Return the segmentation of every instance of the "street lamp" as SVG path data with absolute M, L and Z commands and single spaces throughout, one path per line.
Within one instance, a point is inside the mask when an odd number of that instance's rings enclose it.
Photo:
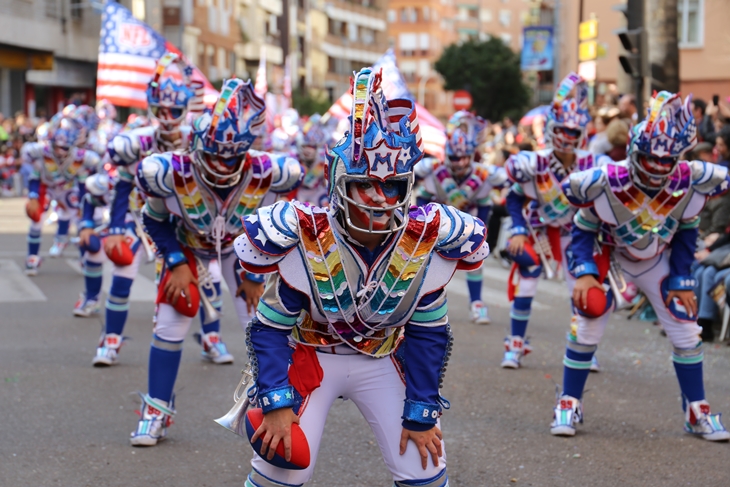
M 430 79 L 435 78 L 437 73 L 433 71 L 429 71 L 427 75 L 421 77 L 418 87 L 418 102 L 421 106 L 425 106 L 424 100 L 426 84 Z

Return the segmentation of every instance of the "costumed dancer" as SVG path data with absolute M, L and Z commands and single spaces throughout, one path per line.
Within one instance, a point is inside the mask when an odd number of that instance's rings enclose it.
M 306 171 L 302 184 L 289 197 L 298 201 L 322 207 L 327 206 L 329 202 L 327 184 L 325 176 L 326 168 L 326 143 L 328 136 L 326 129 L 320 122 L 322 116 L 315 114 L 305 122 L 296 136 L 297 158 Z
M 117 363 L 119 351 L 123 343 L 123 332 L 128 313 L 131 288 L 141 263 L 150 260 L 152 251 L 148 246 L 141 223 L 141 209 L 144 203 L 143 195 L 134 187 L 134 179 L 139 161 L 148 155 L 169 152 L 182 152 L 188 149 L 191 136 L 190 126 L 186 122 L 187 115 L 196 116 L 202 112 L 204 89 L 202 83 L 189 79 L 193 69 L 183 62 L 177 54 L 167 53 L 158 60 L 154 75 L 147 88 L 148 113 L 153 125 L 146 124 L 146 117 L 136 117 L 130 120 L 125 131 L 112 139 L 108 145 L 108 156 L 118 172 L 114 182 L 114 191 L 103 197 L 111 200 L 110 209 L 110 222 L 104 242 L 104 250 L 114 263 L 111 285 L 105 306 L 105 326 L 92 363 L 96 366 L 109 366 Z M 205 316 L 200 316 L 203 323 L 203 357 L 214 363 L 231 363 L 234 359 L 227 351 L 224 344 L 217 339 L 220 327 L 219 320 L 207 320 Z M 172 76 L 175 67 L 183 77 L 179 82 Z M 217 270 L 217 264 L 210 271 Z M 220 308 L 218 301 L 213 304 Z
M 24 143 L 21 152 L 22 157 L 33 164 L 34 169 L 29 181 L 28 201 L 26 205 L 26 212 L 31 221 L 28 237 L 28 255 L 26 261 L 25 274 L 32 276 L 37 275 L 41 260 L 39 255 L 43 214 L 51 201 L 55 201 L 58 228 L 49 255 L 54 258 L 61 256 L 69 241 L 69 227 L 78 210 L 79 202 L 85 191 L 84 183 L 89 174 L 93 173 L 99 165 L 100 159 L 99 154 L 84 148 L 87 142 L 88 128 L 80 117 L 76 116 L 77 107 L 70 105 L 53 118 L 42 141 Z
M 460 210 L 477 216 L 481 221 L 488 223 L 492 205 L 491 193 L 493 189 L 503 187 L 508 181 L 506 173 L 503 168 L 476 162 L 477 149 L 481 134 L 486 126 L 486 121 L 466 111 L 459 111 L 452 116 L 447 125 L 446 162 L 442 163 L 435 158 L 425 158 L 416 165 L 414 170 L 417 180 L 423 181 L 417 195 L 417 205 L 423 206 L 433 201 L 453 206 Z M 490 324 L 488 309 L 482 298 L 482 270 L 480 268 L 466 273 L 470 302 L 471 320 L 477 324 Z
M 698 235 L 699 215 L 708 198 L 727 192 L 730 182 L 726 167 L 699 161 L 680 161 L 679 156 L 695 146 L 697 130 L 691 107 L 691 95 L 683 103 L 679 95 L 661 91 L 651 100 L 647 119 L 632 127 L 627 161 L 573 174 L 562 185 L 571 203 L 579 207 L 572 230 L 574 262 L 572 271 L 577 278 L 573 293 L 574 306 L 579 312 L 577 323 L 569 332 L 564 362 L 563 390 L 555 407 L 551 434 L 574 436 L 576 423 L 583 422 L 582 397 L 591 359 L 604 332 L 614 300 L 615 290 L 609 290 L 605 311 L 596 318 L 583 316 L 591 293 L 605 293 L 603 281 L 612 258 L 620 268 L 648 298 L 673 347 L 672 358 L 681 393 L 685 419 L 685 430 L 712 441 L 727 440 L 730 436 L 720 421 L 720 415 L 711 413 L 704 391 L 701 329 L 697 324 L 697 304 L 693 289 L 695 282 L 691 272 Z M 594 259 L 598 240 L 604 244 Z
M 480 220 L 447 206 L 434 203 L 409 209 L 414 178 L 413 166 L 423 155 L 417 116 L 412 101 L 404 99 L 386 101 L 380 88 L 381 75 L 367 68 L 354 75 L 350 130 L 328 153 L 329 210 L 295 202 L 279 202 L 245 218 L 245 233 L 236 239 L 235 250 L 244 267 L 251 272 L 273 273 L 246 334 L 254 381 L 247 395 L 263 409 L 263 421 L 251 441 L 264 443 L 253 459 L 246 486 L 300 486 L 311 478 L 329 408 L 342 396 L 354 402 L 370 425 L 396 486 L 447 486 L 448 482 L 439 416 L 448 403 L 439 393 L 452 345 L 444 287 L 458 268 L 477 268 L 488 254 L 485 226 Z M 290 459 L 289 452 L 278 463 L 273 456 L 278 444 L 290 445 L 289 427 L 298 422 L 308 442 L 311 459 L 307 468 L 296 470 L 274 466 Z
M 549 280 L 562 271 L 569 291 L 572 292 L 575 279 L 567 270 L 567 251 L 571 241 L 570 230 L 575 210 L 562 192 L 560 184 L 570 173 L 585 170 L 608 163 L 610 159 L 580 149 L 583 145 L 588 121 L 589 123 L 587 88 L 583 78 L 572 72 L 559 84 L 549 112 L 546 133 L 550 147 L 536 152 L 524 151 L 510 157 L 504 166 L 513 185 L 506 198 L 506 206 L 512 220 L 511 237 L 508 244 L 508 251 L 514 262 L 508 284 L 508 298 L 512 301 L 510 333 L 505 340 L 505 352 L 501 367 L 518 369 L 524 356 L 531 351 L 526 335 L 533 299 L 536 294 L 540 275 L 544 272 Z M 574 89 L 575 97 L 567 98 Z M 595 362 L 593 366 L 596 371 L 599 365 Z
M 212 303 L 220 300 L 220 283 L 208 269 L 209 263 L 215 258 L 230 290 L 240 322 L 245 326 L 263 291 L 263 277 L 242 271 L 233 249 L 234 238 L 242 232 L 243 218 L 256 210 L 264 196 L 270 191 L 282 193 L 291 191 L 300 182 L 303 172 L 298 162 L 292 158 L 249 150 L 253 140 L 264 131 L 265 103 L 255 93 L 250 82 L 232 79 L 225 82 L 212 112 L 207 111 L 193 122 L 193 145 L 188 153 L 172 152 L 148 156 L 138 165 L 137 183 L 148 197 L 143 212 L 144 225 L 165 260 L 159 287 L 156 321 L 150 353 L 148 393 L 143 396 L 142 416 L 130 438 L 134 446 L 152 446 L 164 438 L 174 412 L 173 390 L 182 354 L 183 341 L 200 304 L 209 318 L 215 313 Z
M 95 108 L 96 116 L 99 121 L 95 131 L 95 135 L 97 140 L 96 144 L 101 148 L 100 156 L 106 154 L 106 150 L 109 142 L 118 134 L 122 131 L 122 125 L 116 121 L 117 113 L 115 106 L 105 99 L 98 101 Z

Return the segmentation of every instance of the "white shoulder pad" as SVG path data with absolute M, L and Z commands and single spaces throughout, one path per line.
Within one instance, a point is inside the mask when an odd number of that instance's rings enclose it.
M 275 155 L 271 154 L 273 175 L 272 173 L 272 183 L 271 190 L 277 193 L 287 193 L 297 188 L 304 177 L 305 171 L 301 164 L 294 158 L 284 155 Z
M 45 142 L 27 142 L 22 145 L 21 152 L 21 158 L 27 161 L 31 161 L 42 158 L 44 154 Z
M 234 243 L 234 248 L 238 257 L 243 265 L 248 271 L 258 273 L 270 273 L 276 271 L 273 267 L 291 251 L 299 241 L 298 218 L 293 204 L 285 201 L 281 201 L 270 206 L 259 208 L 256 213 L 243 218 L 243 233 L 237 237 Z
M 488 253 L 488 246 L 486 246 L 486 228 L 483 222 L 469 214 L 450 206 L 438 204 L 429 204 L 426 211 L 432 211 L 431 207 L 435 207 L 440 213 L 439 239 L 436 245 L 436 250 L 442 257 L 452 260 L 458 260 L 463 259 L 478 251 L 486 251 L 485 258 Z
M 100 168 L 101 159 L 100 155 L 92 150 L 84 149 L 82 154 L 83 160 L 83 165 L 86 169 L 91 170 L 99 170 Z
M 107 195 L 111 192 L 110 185 L 110 177 L 105 173 L 97 173 L 87 177 L 84 183 L 87 191 L 92 195 L 96 197 L 101 197 Z
M 522 151 L 517 154 L 511 156 L 506 162 L 504 167 L 509 178 L 512 182 L 521 183 L 525 183 L 533 179 L 536 171 L 536 153 L 529 151 Z
M 156 129 L 151 126 L 146 127 L 142 127 L 116 135 L 110 142 L 107 148 L 110 158 L 114 164 L 123 166 L 130 165 L 137 162 L 149 151 L 153 149 L 155 142 Z
M 138 166 L 136 176 L 137 184 L 143 192 L 149 196 L 161 198 L 166 198 L 174 194 L 173 169 L 170 155 L 166 153 L 164 154 L 154 154 L 143 159 Z
M 715 164 L 695 160 L 688 162 L 691 170 L 692 184 L 694 190 L 700 193 L 710 196 L 716 196 L 725 192 L 729 189 L 728 168 Z
M 609 185 L 605 170 L 605 166 L 601 167 L 597 167 L 583 171 L 570 174 L 568 180 L 562 184 L 564 193 L 571 203 L 577 206 L 584 206 L 597 198 L 605 189 Z
M 497 166 L 493 165 L 486 165 L 489 172 L 489 175 L 487 179 L 488 183 L 494 188 L 500 188 L 504 186 L 509 182 L 509 178 L 507 172 L 504 167 Z

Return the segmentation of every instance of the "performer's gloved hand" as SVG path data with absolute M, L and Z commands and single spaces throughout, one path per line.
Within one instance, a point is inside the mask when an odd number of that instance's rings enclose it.
M 89 228 L 85 228 L 80 230 L 79 235 L 79 245 L 83 247 L 89 247 L 89 240 L 90 238 L 94 233 L 93 229 Z
M 441 430 L 436 426 L 426 431 L 411 431 L 403 428 L 400 443 L 400 455 L 404 455 L 409 440 L 413 441 L 416 445 L 420 454 L 422 462 L 422 467 L 425 471 L 427 467 L 428 457 L 430 452 L 434 466 L 439 467 L 439 458 L 442 454 L 442 440 L 443 438 Z
M 588 291 L 592 288 L 599 288 L 604 293 L 604 288 L 592 274 L 585 274 L 577 279 L 575 285 L 573 292 L 573 304 L 580 309 L 586 309 L 588 304 Z
M 248 312 L 251 316 L 255 311 L 259 301 L 264 292 L 265 284 L 253 281 L 243 277 L 241 284 L 237 287 L 236 296 L 241 296 L 246 302 Z
M 261 456 L 266 455 L 267 460 L 273 460 L 278 444 L 283 440 L 286 462 L 291 461 L 291 426 L 293 423 L 300 424 L 300 418 L 295 414 L 291 408 L 276 409 L 264 414 L 263 420 L 260 426 L 254 434 L 251 439 L 252 444 L 256 442 L 258 438 L 262 438 Z
M 122 251 L 121 245 L 125 240 L 125 235 L 110 235 L 105 238 L 104 243 L 104 250 L 107 255 L 112 255 L 112 250 L 116 248 L 121 255 Z
M 685 308 L 689 317 L 693 318 L 697 316 L 698 310 L 697 298 L 693 290 L 670 290 L 665 303 L 668 307 L 675 297 L 679 299 L 682 304 Z
M 188 306 L 192 305 L 190 296 L 187 292 L 190 282 L 196 285 L 199 285 L 187 263 L 178 265 L 170 270 L 171 276 L 166 285 L 164 290 L 166 297 L 168 303 L 176 303 L 178 299 L 183 291 Z
M 508 252 L 514 255 L 520 255 L 523 253 L 525 245 L 528 241 L 528 237 L 525 235 L 515 235 L 510 238 L 508 246 Z

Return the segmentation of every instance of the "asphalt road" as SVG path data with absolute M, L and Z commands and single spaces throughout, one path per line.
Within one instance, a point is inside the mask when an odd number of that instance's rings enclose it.
M 0 486 L 242 486 L 249 469 L 250 450 L 245 441 L 212 422 L 229 409 L 245 358 L 244 335 L 229 311 L 223 321 L 223 336 L 237 360 L 234 366 L 213 366 L 201 360 L 197 344 L 190 338 L 186 343 L 176 391 L 178 414 L 165 442 L 154 448 L 142 449 L 129 447 L 128 435 L 135 428 L 139 403 L 135 392 L 146 390 L 146 372 L 153 308 L 153 266 L 145 266 L 133 289 L 131 309 L 119 366 L 99 370 L 90 366 L 100 332 L 101 318 L 75 319 L 70 312 L 84 282 L 73 261 L 75 252 L 69 249 L 64 259 L 45 260 L 39 275 L 31 280 L 22 275 L 27 224 L 20 200 L 0 200 Z M 443 392 L 453 405 L 442 417 L 451 486 L 730 486 L 730 445 L 709 443 L 684 433 L 679 393 L 670 359 L 670 346 L 652 325 L 613 316 L 598 354 L 604 371 L 589 378 L 585 400 L 585 423 L 575 438 L 553 438 L 549 432 L 556 382 L 560 382 L 565 333 L 569 322 L 567 294 L 558 283 L 542 282 L 529 332 L 534 349 L 521 371 L 499 369 L 509 314 L 505 293 L 506 272 L 491 259 L 485 271 L 485 293 L 493 324 L 479 327 L 468 322 L 465 282 L 462 275 L 449 287 L 450 315 L 456 341 Z M 340 402 L 331 410 L 312 486 L 392 486 L 371 432 L 352 402 Z M 730 347 L 714 344 L 705 349 L 706 390 L 714 411 L 730 411 Z M 50 248 L 51 234 L 45 236 L 43 250 Z

